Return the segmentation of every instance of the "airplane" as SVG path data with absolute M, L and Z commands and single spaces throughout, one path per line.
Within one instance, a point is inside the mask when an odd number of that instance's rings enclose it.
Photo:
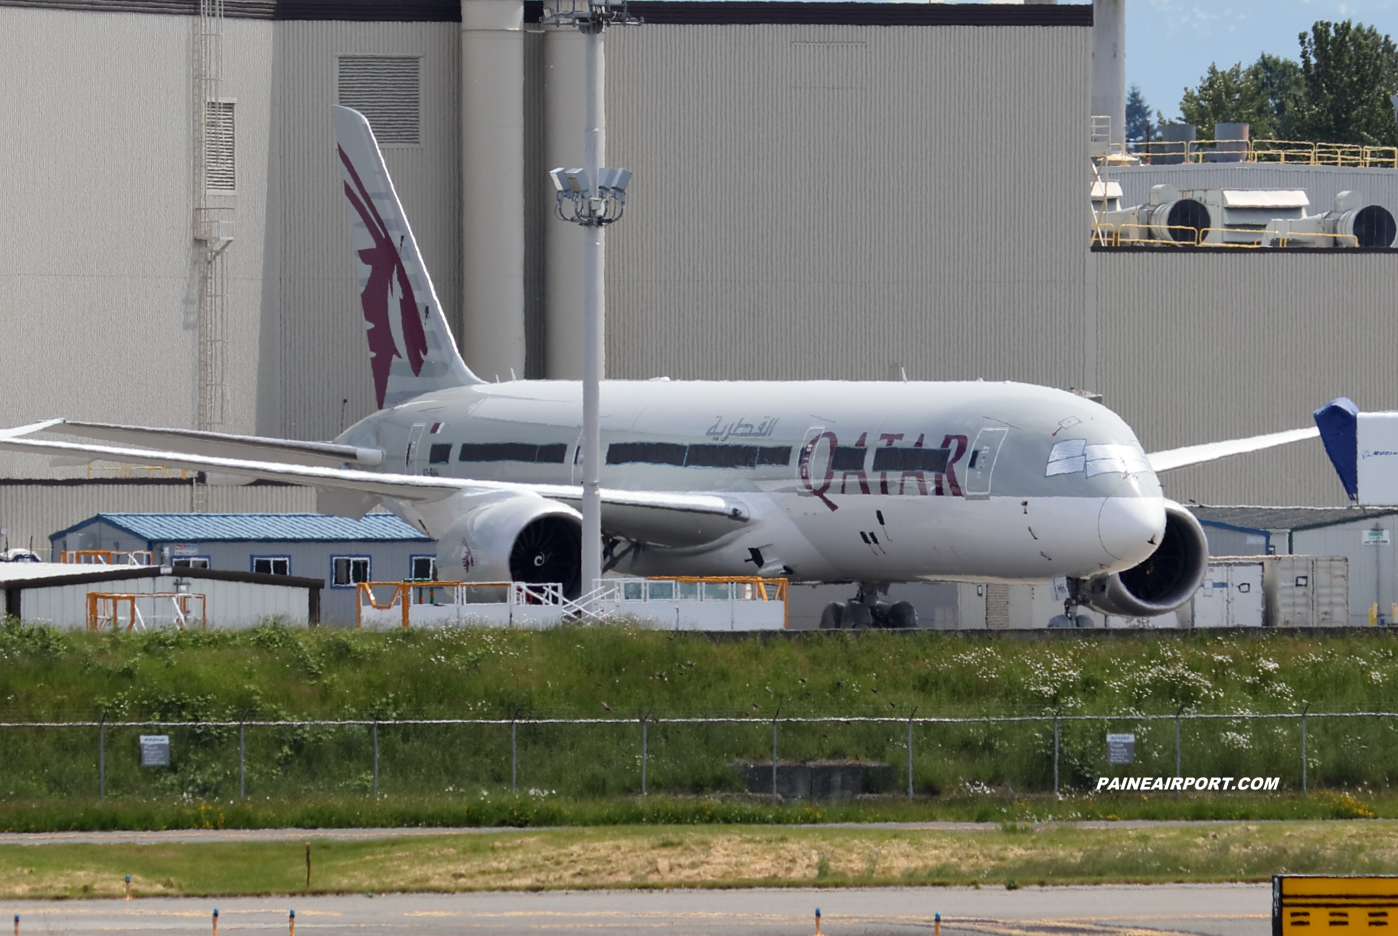
M 880 599 L 893 582 L 1068 583 L 1065 617 L 1072 623 L 1078 605 L 1126 618 L 1160 615 L 1184 605 L 1203 579 L 1209 553 L 1201 525 L 1185 508 L 1165 497 L 1157 475 L 1173 469 L 1315 437 L 1315 427 L 1147 454 L 1126 422 L 1105 406 L 1068 391 L 1013 382 L 689 381 L 658 379 L 602 382 L 602 523 L 606 569 L 641 576 L 703 575 L 781 577 L 800 583 L 857 583 L 855 599 L 826 607 L 824 626 L 915 625 L 912 605 Z M 462 360 L 368 121 L 354 109 L 332 108 L 378 408 L 330 443 L 55 419 L 0 431 L 0 448 L 75 459 L 178 466 L 212 473 L 313 485 L 319 512 L 358 518 L 380 504 L 439 542 L 438 569 L 444 580 L 558 582 L 571 597 L 581 591 L 581 383 L 561 380 L 483 381 Z M 79 442 L 33 437 L 38 433 L 78 437 Z

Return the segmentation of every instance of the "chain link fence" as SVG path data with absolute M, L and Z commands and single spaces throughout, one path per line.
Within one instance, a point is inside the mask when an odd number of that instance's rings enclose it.
M 0 797 L 162 795 L 206 798 L 304 796 L 308 794 L 473 795 L 512 789 L 543 795 L 587 797 L 656 792 L 705 793 L 747 790 L 737 764 L 773 764 L 771 792 L 777 791 L 777 764 L 844 760 L 893 764 L 894 785 L 880 792 L 910 795 L 965 791 L 1064 792 L 1091 790 L 1102 777 L 1278 776 L 1281 788 L 1305 792 L 1316 787 L 1386 786 L 1398 770 L 1398 714 L 1382 712 L 1317 713 L 1304 711 L 1272 714 L 1081 715 L 1064 714 L 1000 717 L 879 716 L 659 717 L 468 719 L 165 721 L 98 720 L 0 723 Z M 158 734 L 169 737 L 169 764 L 142 767 L 142 736 Z M 1134 759 L 1129 765 L 1108 763 L 1106 734 L 1134 734 Z

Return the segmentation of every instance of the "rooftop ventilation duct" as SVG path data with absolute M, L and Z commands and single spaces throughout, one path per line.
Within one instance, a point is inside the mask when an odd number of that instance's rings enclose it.
M 1393 215 L 1383 206 L 1366 203 L 1363 198 L 1350 190 L 1337 194 L 1335 209 L 1324 214 L 1290 219 L 1282 218 L 1273 219 L 1269 226 L 1274 234 L 1270 241 L 1272 246 L 1317 248 L 1388 248 L 1392 246 L 1398 231 Z

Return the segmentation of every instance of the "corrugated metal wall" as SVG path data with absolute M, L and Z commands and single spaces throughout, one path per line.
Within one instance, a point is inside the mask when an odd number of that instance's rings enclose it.
M 126 14 L 108 15 L 8 8 L 0 12 L 0 106 L 6 129 L 0 136 L 3 197 L 0 212 L 0 381 L 0 422 L 14 425 L 53 415 L 104 419 L 119 399 L 134 422 L 191 426 L 195 415 L 197 274 L 192 241 L 191 18 Z M 44 472 L 44 460 L 6 455 L 0 461 L 5 474 Z
M 453 329 L 460 334 L 461 203 L 460 26 L 453 23 L 284 22 L 276 24 L 272 76 L 272 178 L 266 194 L 269 274 L 265 282 L 261 328 L 265 359 L 259 374 L 258 432 L 269 435 L 326 440 L 374 409 L 373 391 L 335 148 L 330 106 L 337 102 L 337 57 L 343 54 L 421 55 L 421 146 L 384 146 L 385 159 L 444 308 L 453 315 Z
M 1343 252 L 1285 253 L 1241 250 L 1227 253 L 1149 252 L 1092 253 L 1097 294 L 1097 388 L 1106 403 L 1129 421 L 1148 452 L 1309 426 L 1312 411 L 1336 396 L 1348 395 L 1366 410 L 1398 409 L 1398 387 L 1392 379 L 1392 302 L 1398 290 L 1398 263 L 1393 255 Z M 1169 495 L 1208 504 L 1344 505 L 1344 493 L 1318 442 L 1306 442 L 1171 472 L 1162 478 Z
M 277 616 L 289 624 L 305 624 L 308 618 L 309 601 L 307 588 L 234 582 L 209 579 L 190 579 L 189 592 L 205 595 L 205 611 L 209 628 L 248 628 Z M 88 593 L 145 594 L 177 591 L 176 578 L 159 576 L 154 578 L 120 579 L 61 586 L 39 586 L 24 588 L 21 600 L 21 618 L 29 622 L 44 622 L 60 628 L 81 629 L 86 627 Z M 152 599 L 137 603 L 143 617 L 151 612 Z M 157 610 L 168 621 L 172 610 L 166 605 Z M 191 602 L 190 612 L 198 615 L 198 602 Z M 124 621 L 130 612 L 124 606 L 120 612 Z
M 607 38 L 608 162 L 635 170 L 626 218 L 608 231 L 607 374 L 612 377 L 892 379 L 905 367 L 909 378 L 1013 378 L 1059 385 L 1079 384 L 1083 370 L 1083 237 L 1086 221 L 1089 30 L 1073 28 L 762 26 L 647 26 L 611 31 Z
M 1380 613 L 1391 624 L 1392 604 L 1398 600 L 1398 526 L 1391 515 L 1377 518 L 1315 529 L 1293 531 L 1293 551 L 1299 555 L 1322 556 L 1347 556 L 1349 560 L 1350 603 L 1348 624 L 1352 626 L 1367 626 L 1369 608 L 1377 602 Z M 1388 531 L 1390 545 L 1364 546 L 1364 530 L 1375 529 Z

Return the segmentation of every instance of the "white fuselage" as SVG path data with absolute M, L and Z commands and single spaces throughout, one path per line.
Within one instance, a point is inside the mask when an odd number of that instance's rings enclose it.
M 710 536 L 658 531 L 620 569 L 637 574 L 785 575 L 798 581 L 1044 581 L 1057 576 L 1084 577 L 1125 570 L 1149 558 L 1165 529 L 1165 504 L 1160 485 L 1131 429 L 1110 410 L 1072 393 L 1018 383 L 606 381 L 601 385 L 603 489 L 718 493 L 743 504 L 750 518 Z M 580 484 L 581 385 L 566 381 L 517 381 L 440 390 L 372 415 L 345 432 L 338 441 L 384 450 L 383 472 L 543 484 Z M 462 510 L 450 500 L 427 507 L 389 504 L 437 537 Z

